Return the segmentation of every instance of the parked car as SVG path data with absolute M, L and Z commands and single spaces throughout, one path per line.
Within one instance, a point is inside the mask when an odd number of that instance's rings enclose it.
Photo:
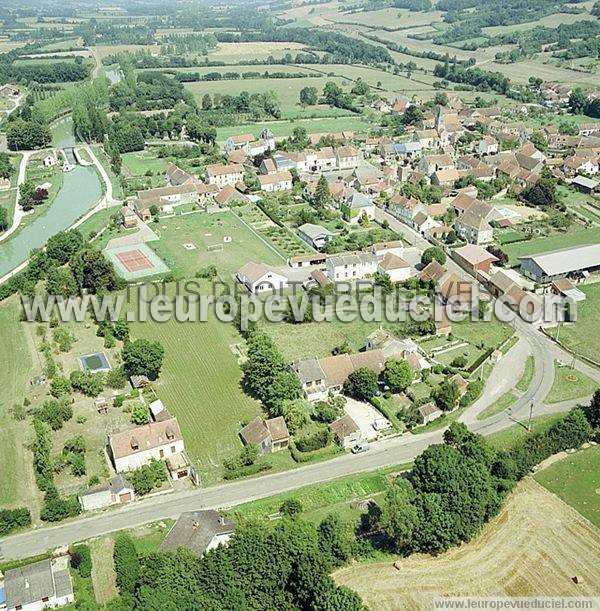
M 368 442 L 361 442 L 353 446 L 351 450 L 353 454 L 356 454 L 365 452 L 369 450 L 370 446 Z
M 389 429 L 393 427 L 392 423 L 387 419 L 385 418 L 378 418 L 373 421 L 372 425 L 374 430 L 377 431 L 381 431 Z

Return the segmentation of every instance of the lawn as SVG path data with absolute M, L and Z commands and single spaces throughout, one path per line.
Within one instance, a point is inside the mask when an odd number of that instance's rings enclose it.
M 522 443 L 530 434 L 523 424 L 514 424 L 512 426 L 492 434 L 486 437 L 487 441 L 498 450 L 507 450 L 519 443 Z M 546 414 L 532 418 L 532 432 L 544 432 L 557 421 L 564 417 L 564 414 Z
M 600 504 L 598 500 L 598 491 L 600 487 L 600 447 L 593 446 L 570 455 L 537 473 L 534 477 L 539 483 L 573 507 L 596 526 L 600 528 Z
M 532 255 L 587 244 L 591 244 L 600 242 L 600 227 L 585 229 L 578 226 L 565 233 L 559 233 L 546 237 L 533 239 L 528 241 L 504 245 L 503 249 L 509 257 L 511 266 L 518 264 L 518 257 Z
M 210 214 L 199 212 L 160 220 L 159 224 L 150 226 L 160 235 L 160 240 L 148 243 L 167 264 L 178 278 L 192 278 L 200 269 L 209 265 L 215 265 L 223 278 L 227 280 L 247 262 L 252 261 L 275 265 L 285 265 L 285 258 L 272 250 L 268 243 L 250 229 L 231 210 Z M 186 250 L 182 244 L 193 244 L 196 248 L 192 250 Z M 225 237 L 230 237 L 232 241 L 224 242 Z M 214 250 L 207 249 L 215 246 Z
M 513 335 L 514 331 L 509 324 L 501 322 L 493 315 L 490 321 L 472 321 L 469 316 L 463 321 L 452 323 L 452 334 L 455 339 L 462 339 L 475 346 L 482 344 L 488 348 L 496 348 Z
M 149 149 L 122 154 L 122 164 L 125 175 L 138 176 L 143 176 L 148 172 L 163 174 L 166 170 L 170 163 L 166 158 L 158 158 L 155 150 Z
M 555 361 L 555 373 L 553 386 L 546 398 L 546 402 L 550 404 L 587 397 L 593 394 L 598 387 L 597 383 L 578 370 L 572 369 L 568 366 L 561 366 Z
M 0 471 L 0 507 L 10 507 L 18 503 L 20 505 L 34 493 L 33 489 L 26 493 L 28 485 L 33 485 L 31 474 L 31 458 L 23 446 L 26 425 L 15 421 L 9 412 L 14 404 L 22 402 L 28 387 L 28 378 L 32 371 L 33 365 L 26 337 L 25 326 L 19 322 L 20 310 L 15 300 L 12 299 L 0 304 L 0 335 L 3 339 L 0 355 L 0 387 L 2 391 L 0 399 L 0 415 L 3 423 L 0 429 L 0 459 L 3 467 Z
M 561 324 L 559 335 L 560 342 L 568 349 L 600 363 L 598 351 L 600 345 L 598 339 L 598 322 L 600 318 L 600 283 L 578 287 L 588 296 L 585 301 L 577 303 L 577 321 L 572 324 Z
M 174 318 L 165 323 L 139 322 L 132 324 L 132 339 L 143 338 L 160 341 L 165 349 L 164 365 L 159 379 L 154 386 L 160 398 L 172 414 L 178 418 L 186 444 L 186 451 L 199 469 L 205 484 L 217 479 L 223 459 L 240 450 L 241 444 L 238 434 L 243 424 L 260 413 L 260 405 L 243 392 L 241 387 L 242 373 L 232 347 L 242 341 L 232 324 L 219 322 L 212 315 L 207 322 L 178 323 Z
M 507 410 L 518 398 L 515 394 L 510 392 L 503 395 L 492 404 L 477 415 L 477 420 L 484 420 Z

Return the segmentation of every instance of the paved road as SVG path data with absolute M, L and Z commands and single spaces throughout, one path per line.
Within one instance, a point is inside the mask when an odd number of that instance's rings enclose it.
M 27 151 L 23 153 L 20 163 L 17 184 L 17 189 L 13 220 L 10 228 L 0 236 L 0 242 L 6 239 L 18 229 L 24 215 L 24 212 L 19 203 L 21 196 L 19 188 L 25 181 L 27 164 L 33 152 Z

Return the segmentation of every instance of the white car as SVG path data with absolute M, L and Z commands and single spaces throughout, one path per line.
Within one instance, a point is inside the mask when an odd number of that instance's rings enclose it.
M 375 420 L 374 420 L 372 424 L 373 427 L 375 431 L 381 431 L 386 430 L 392 428 L 392 424 L 388 419 L 384 418 L 379 418 Z

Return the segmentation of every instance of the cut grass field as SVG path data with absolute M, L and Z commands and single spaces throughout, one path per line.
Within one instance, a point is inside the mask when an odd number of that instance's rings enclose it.
M 571 324 L 561 324 L 559 335 L 560 343 L 573 352 L 600 363 L 598 335 L 598 322 L 600 318 L 600 283 L 577 287 L 587 295 L 586 300 L 577 304 L 577 321 Z M 549 331 L 554 335 L 556 330 Z
M 0 415 L 2 422 L 0 429 L 0 461 L 3 466 L 0 470 L 0 507 L 20 506 L 35 493 L 33 489 L 28 490 L 28 486 L 33 486 L 31 470 L 31 458 L 28 451 L 23 446 L 26 423 L 14 421 L 10 411 L 15 403 L 22 403 L 28 386 L 28 378 L 32 371 L 33 365 L 24 326 L 20 321 L 20 311 L 15 299 L 11 299 L 0 304 L 0 337 L 2 337 L 2 349 L 0 353 Z
M 492 520 L 473 541 L 434 557 L 422 554 L 416 554 L 400 560 L 400 570 L 394 568 L 392 558 L 385 562 L 354 564 L 337 572 L 334 577 L 338 583 L 346 585 L 359 593 L 369 608 L 381 610 L 418 610 L 432 607 L 434 598 L 448 596 L 597 596 L 600 592 L 600 532 L 572 508 L 531 479 L 526 477 L 516 488 L 497 517 Z M 571 580 L 574 575 L 581 575 L 585 581 L 577 585 Z
M 160 220 L 158 226 L 150 225 L 160 236 L 160 240 L 148 243 L 166 263 L 178 278 L 193 278 L 200 269 L 209 265 L 215 265 L 224 280 L 228 281 L 245 263 L 252 261 L 275 265 L 285 265 L 285 259 L 272 250 L 266 243 L 250 229 L 230 210 L 211 214 L 200 212 Z M 194 244 L 195 250 L 186 250 L 182 244 Z M 207 250 L 212 246 L 220 246 L 223 250 Z M 231 242 L 224 243 L 225 237 L 231 237 Z
M 110 600 L 118 595 L 118 591 L 116 583 L 116 576 L 113 559 L 114 539 L 110 536 L 97 539 L 90 542 L 90 547 L 93 570 L 91 575 L 96 602 L 101 605 L 105 604 Z
M 186 451 L 198 468 L 205 483 L 216 481 L 222 467 L 222 460 L 240 450 L 242 446 L 238 434 L 243 424 L 260 413 L 260 405 L 242 391 L 242 371 L 231 348 L 242 341 L 232 324 L 219 322 L 212 314 L 207 322 L 179 323 L 174 318 L 165 323 L 147 322 L 133 324 L 131 328 L 132 339 L 143 338 L 160 341 L 165 350 L 164 363 L 160 378 L 154 386 L 158 395 L 170 412 L 178 418 L 186 444 Z
M 555 361 L 555 369 L 554 382 L 552 387 L 546 398 L 546 402 L 551 404 L 591 396 L 598 387 L 596 382 L 581 372 L 568 366 L 561 366 Z
M 514 265 L 518 264 L 518 257 L 523 256 L 527 256 L 587 244 L 594 244 L 600 242 L 600 228 L 583 229 L 577 226 L 565 233 L 559 233 L 549 236 L 518 243 L 508 244 L 502 247 L 510 259 L 510 265 Z
M 555 494 L 592 522 L 595 526 L 600 527 L 600 502 L 598 497 L 600 489 L 600 446 L 592 446 L 571 454 L 535 474 L 534 478 L 544 487 Z

